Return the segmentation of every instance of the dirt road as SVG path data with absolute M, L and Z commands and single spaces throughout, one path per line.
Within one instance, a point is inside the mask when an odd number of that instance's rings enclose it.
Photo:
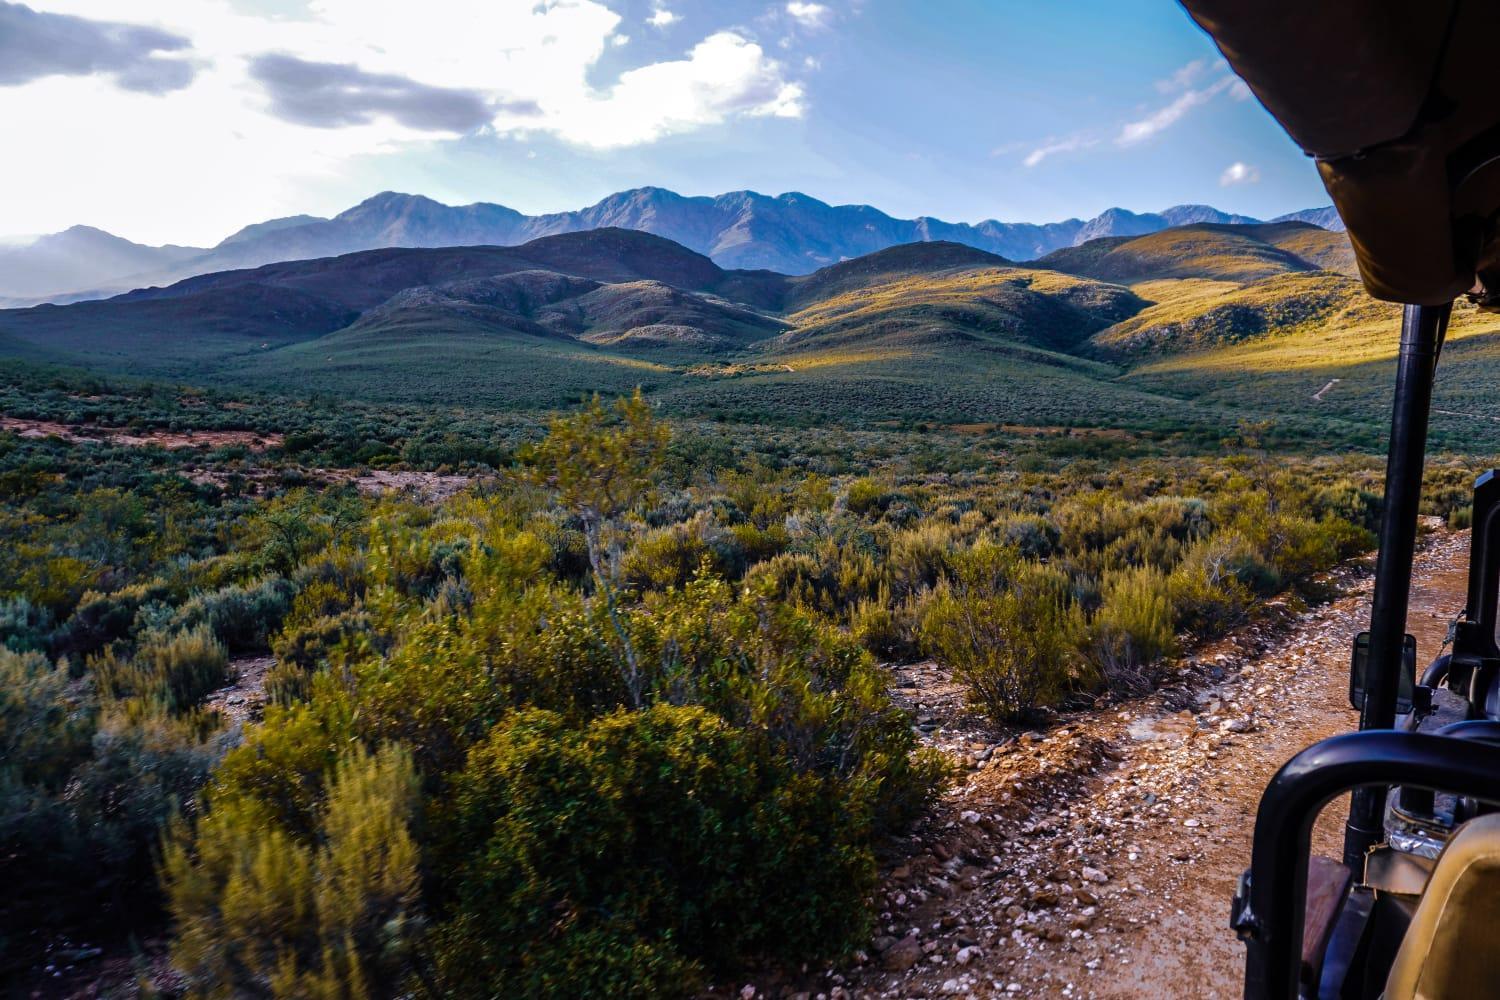
M 1307 744 L 1357 726 L 1347 700 L 1347 667 L 1351 637 L 1367 624 L 1371 571 L 1368 563 L 1342 569 L 1332 581 L 1345 596 L 1310 610 L 1285 608 L 1194 656 L 1178 683 L 1149 697 L 1066 718 L 1055 728 L 998 745 L 962 710 L 961 693 L 931 664 L 899 669 L 898 684 L 930 741 L 953 755 L 966 773 L 913 840 L 910 860 L 888 868 L 879 899 L 880 927 L 861 961 L 794 983 L 745 984 L 765 996 L 886 997 L 989 996 L 1134 998 L 1239 996 L 1244 951 L 1227 925 L 1230 896 L 1249 855 L 1254 811 L 1267 780 L 1286 759 Z M 1463 605 L 1468 534 L 1441 531 L 1427 537 L 1419 554 L 1409 629 L 1418 638 L 1420 663 L 1437 653 L 1450 619 Z M 1339 856 L 1344 803 L 1326 808 L 1315 835 L 1316 852 Z

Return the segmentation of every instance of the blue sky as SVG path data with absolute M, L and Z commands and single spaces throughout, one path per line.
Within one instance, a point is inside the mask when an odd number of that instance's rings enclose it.
M 0 233 L 46 232 L 81 221 L 148 242 L 212 243 L 248 221 L 295 213 L 331 214 L 381 189 L 420 192 L 448 202 L 495 201 L 529 212 L 577 208 L 622 188 L 654 184 L 693 194 L 799 190 L 830 202 L 867 202 L 897 216 L 932 215 L 955 221 L 1049 221 L 1121 206 L 1141 211 L 1194 201 L 1261 217 L 1327 203 L 1314 169 L 1222 64 L 1208 39 L 1168 0 L 1013 2 L 1009 0 L 799 0 L 749 3 L 718 0 L 428 0 L 418 4 L 376 4 L 363 0 L 33 0 L 25 5 L 0 0 L 0 63 L 20 51 L 0 73 L 0 124 L 28 140 L 0 161 Z M 71 41 L 63 52 L 27 42 L 65 30 Z

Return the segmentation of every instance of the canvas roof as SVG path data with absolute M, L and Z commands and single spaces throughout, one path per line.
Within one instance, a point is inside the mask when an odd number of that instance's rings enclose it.
M 1474 0 L 1180 0 L 1192 18 L 1210 34 L 1232 68 L 1317 165 L 1324 183 L 1347 227 L 1367 290 L 1378 299 L 1440 305 L 1475 287 L 1477 277 L 1500 296 L 1500 246 L 1496 226 L 1500 198 L 1500 1 Z

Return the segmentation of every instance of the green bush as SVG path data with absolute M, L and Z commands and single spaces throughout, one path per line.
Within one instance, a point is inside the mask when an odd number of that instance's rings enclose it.
M 732 538 L 716 524 L 709 514 L 701 512 L 689 521 L 647 531 L 625 553 L 621 567 L 621 578 L 626 585 L 640 589 L 664 589 L 685 584 L 704 566 L 716 572 L 723 572 L 727 567 L 726 557 L 733 545 Z
M 439 964 L 448 993 L 475 996 L 654 996 L 683 994 L 700 984 L 703 972 L 734 968 L 750 959 L 805 960 L 841 950 L 859 942 L 869 926 L 863 900 L 873 886 L 874 862 L 866 843 L 870 818 L 822 779 L 795 771 L 757 732 L 732 728 L 701 708 L 662 706 L 604 716 L 578 731 L 546 711 L 521 712 L 472 751 L 442 817 L 441 856 L 452 874 L 453 913 L 439 931 Z
M 46 650 L 52 629 L 53 617 L 47 609 L 34 605 L 24 595 L 8 598 L 0 598 L 0 646 L 15 652 L 24 652 Z
M 111 642 L 125 638 L 130 634 L 142 607 L 153 602 L 160 602 L 169 596 L 169 588 L 158 583 L 133 585 L 105 594 L 90 591 L 84 594 L 71 616 L 58 628 L 51 641 L 52 655 L 75 657 L 95 653 Z
M 102 710 L 88 688 L 71 684 L 67 670 L 34 653 L 16 654 L 0 648 L 0 877 L 6 888 L 6 905 L 0 908 L 0 965 L 8 965 L 36 943 L 35 928 L 106 923 L 155 904 L 151 857 L 162 824 L 174 810 L 190 804 L 221 752 L 218 740 L 203 718 L 177 718 L 156 705 L 139 701 L 116 702 Z
M 234 585 L 196 596 L 181 607 L 172 621 L 172 628 L 179 630 L 207 626 L 220 641 L 231 650 L 263 650 L 267 648 L 269 638 L 289 611 L 296 592 L 294 584 L 281 577 L 269 577 L 250 587 Z
M 340 758 L 316 817 L 316 834 L 309 838 L 267 821 L 266 815 L 242 798 L 210 796 L 207 812 L 196 824 L 178 823 L 164 853 L 163 876 L 176 932 L 171 956 L 194 997 L 289 996 L 356 999 L 407 995 L 424 924 L 419 906 L 419 852 L 413 830 L 418 804 L 418 780 L 409 755 L 391 746 L 371 755 L 357 747 Z
M 1103 582 L 1101 604 L 1090 623 L 1090 651 L 1104 681 L 1113 690 L 1137 694 L 1149 686 L 1154 668 L 1163 660 L 1176 654 L 1176 640 L 1169 583 L 1165 574 L 1153 567 L 1135 567 L 1109 574 Z
M 1254 594 L 1247 580 L 1254 583 L 1254 575 L 1248 569 L 1256 565 L 1255 558 L 1241 538 L 1227 533 L 1219 533 L 1196 543 L 1168 576 L 1167 589 L 1175 630 L 1205 637 L 1221 634 L 1244 620 L 1252 604 Z
M 268 673 L 265 682 L 265 691 L 269 702 L 286 705 L 308 698 L 311 692 L 311 678 L 315 672 L 327 666 L 329 659 L 340 648 L 372 635 L 372 626 L 368 614 L 361 609 L 349 609 L 336 614 L 320 616 L 296 628 L 288 627 L 271 645 L 278 664 Z
M 971 702 L 998 720 L 1024 719 L 1034 708 L 1054 702 L 1077 676 L 1076 652 L 1080 618 L 1069 597 L 1068 579 L 1059 571 L 1022 559 L 1016 551 L 990 542 L 983 542 L 954 557 L 953 579 L 942 582 L 925 604 L 919 627 L 923 648 L 953 670 L 955 678 L 967 687 Z
M 205 696 L 228 683 L 226 651 L 206 624 L 168 636 L 153 635 L 144 640 L 130 656 L 118 654 L 111 648 L 88 662 L 100 691 L 112 699 L 139 698 L 155 702 L 170 710 L 185 711 L 199 704 Z
M 892 498 L 886 488 L 871 478 L 860 478 L 851 482 L 846 489 L 844 497 L 844 506 L 852 514 L 863 516 L 883 511 Z

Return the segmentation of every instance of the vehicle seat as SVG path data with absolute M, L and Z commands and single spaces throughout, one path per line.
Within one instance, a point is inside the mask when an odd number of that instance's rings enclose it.
M 1383 1000 L 1463 1000 L 1495 997 L 1500 989 L 1500 949 L 1495 946 L 1496 929 L 1500 927 L 1500 812 L 1476 818 L 1460 826 L 1439 857 L 1388 975 Z

